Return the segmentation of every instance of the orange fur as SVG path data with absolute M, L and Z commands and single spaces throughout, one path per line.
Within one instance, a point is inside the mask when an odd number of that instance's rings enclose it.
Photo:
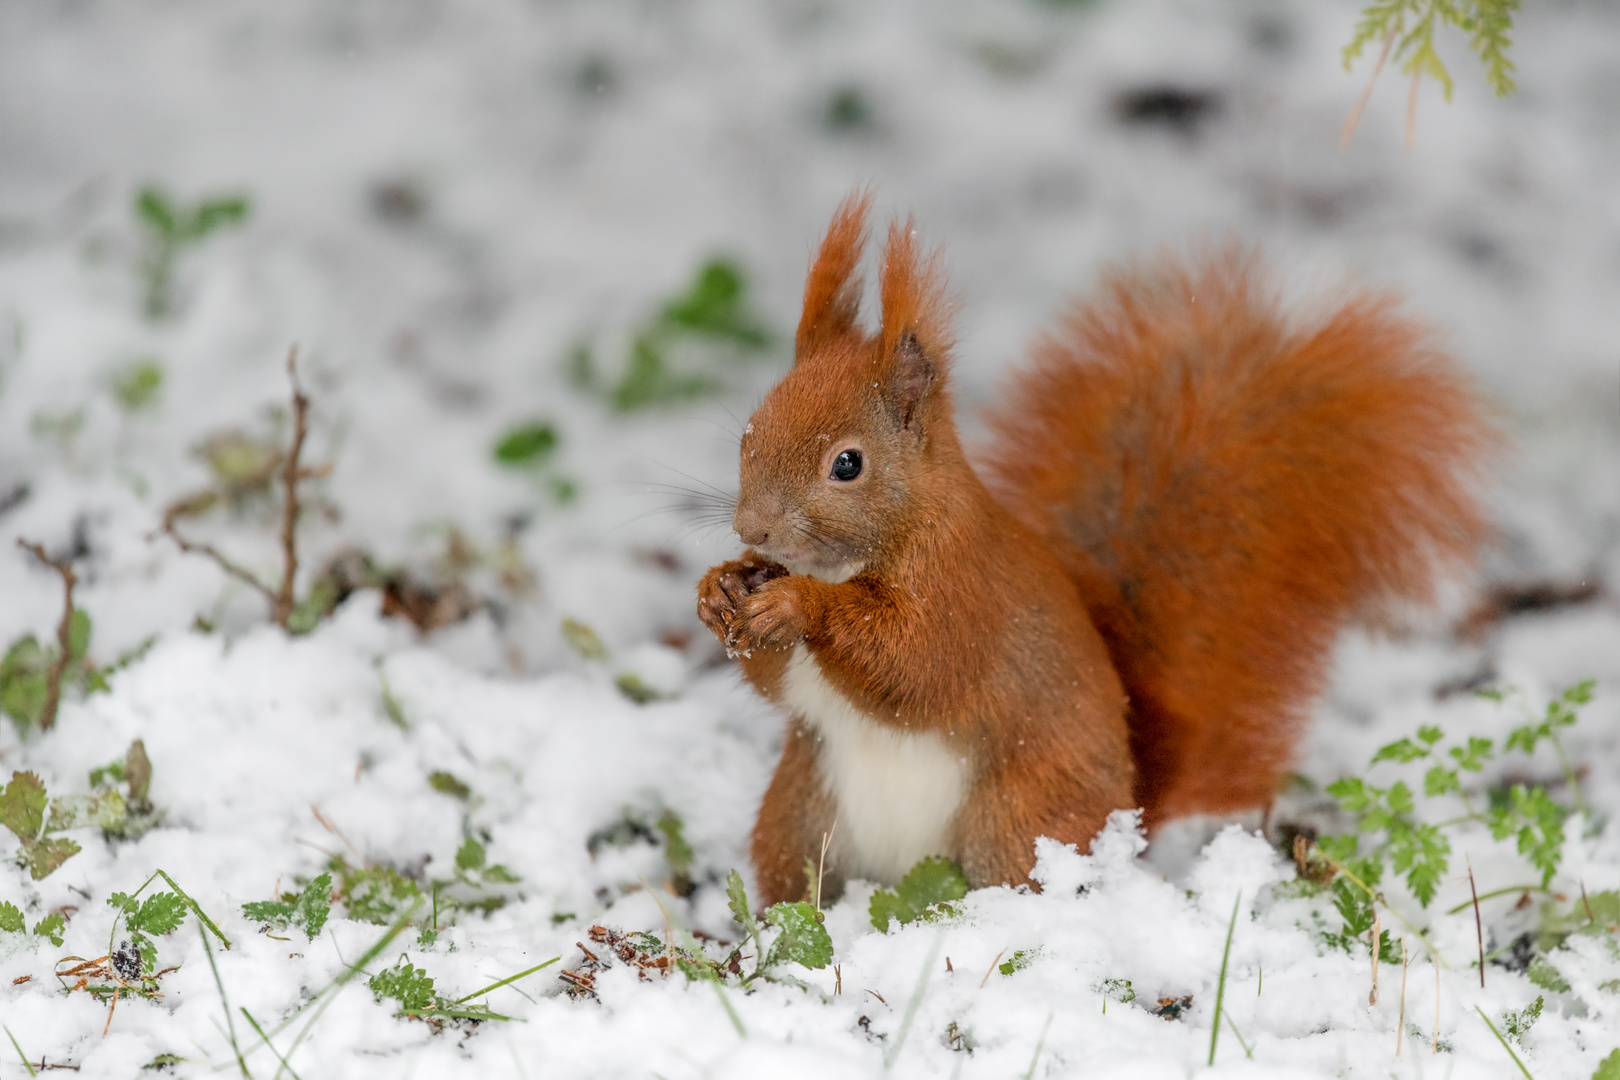
M 949 312 L 936 262 L 919 252 L 911 225 L 890 228 L 881 277 L 882 326 L 870 336 L 856 324 L 858 259 L 868 200 L 857 195 L 842 206 L 811 270 L 795 366 L 757 411 L 743 440 L 736 528 L 752 550 L 710 571 L 699 586 L 699 615 L 738 657 L 746 678 L 770 699 L 785 701 L 790 656 L 801 656 L 873 729 L 939 744 L 964 768 L 966 791 L 940 844 L 977 885 L 1027 882 L 1038 835 L 1085 846 L 1112 809 L 1143 804 L 1153 825 L 1186 812 L 1237 810 L 1270 801 L 1339 625 L 1391 598 L 1425 599 L 1437 564 L 1469 555 L 1485 528 L 1462 477 L 1492 440 L 1475 401 L 1447 360 L 1385 301 L 1362 297 L 1302 328 L 1292 328 L 1257 290 L 1249 260 L 1236 255 L 1110 278 L 1101 300 L 1075 309 L 992 417 L 991 492 L 969 464 L 956 434 L 948 390 Z M 762 804 L 751 851 L 767 903 L 803 895 L 803 865 L 830 832 L 828 896 L 863 858 L 841 817 L 820 720 L 793 716 L 782 761 Z M 866 467 L 852 480 L 828 473 L 842 451 L 858 451 Z

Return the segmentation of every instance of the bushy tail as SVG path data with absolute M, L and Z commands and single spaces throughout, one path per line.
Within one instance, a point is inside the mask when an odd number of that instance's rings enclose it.
M 1346 622 L 1396 599 L 1431 600 L 1438 570 L 1469 558 L 1488 531 L 1472 489 L 1495 435 L 1466 379 L 1418 325 L 1398 315 L 1391 299 L 1360 295 L 1324 317 L 1293 326 L 1256 283 L 1252 256 L 1230 253 L 1187 266 L 1170 261 L 1107 279 L 1098 298 L 1074 307 L 1056 336 L 1043 340 L 1003 406 L 992 414 L 991 482 L 1011 511 L 1049 537 L 1066 558 L 1130 695 L 1131 737 L 1139 769 L 1138 794 L 1151 825 L 1189 813 L 1220 813 L 1269 804 L 1290 762 L 1301 723 L 1323 683 L 1336 632 Z

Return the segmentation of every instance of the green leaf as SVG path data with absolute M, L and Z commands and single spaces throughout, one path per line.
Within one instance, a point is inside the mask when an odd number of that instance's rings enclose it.
M 26 923 L 23 912 L 10 902 L 0 902 L 0 931 L 19 933 L 25 931 Z
M 1544 956 L 1536 955 L 1530 962 L 1526 974 L 1533 984 L 1554 993 L 1568 992 L 1572 986 Z
M 888 932 L 891 919 L 905 925 L 917 919 L 917 911 L 895 892 L 881 889 L 874 892 L 869 903 L 869 915 L 871 923 L 878 931 Z
M 1379 749 L 1371 759 L 1370 764 L 1375 764 L 1387 760 L 1405 763 L 1429 756 L 1430 751 L 1428 746 L 1420 746 L 1406 738 L 1402 738 Z
M 92 632 L 92 621 L 90 615 L 81 608 L 74 608 L 69 620 L 69 657 L 72 662 L 81 662 L 87 654 Z
M 763 914 L 766 922 L 780 929 L 780 933 L 769 949 L 763 967 L 768 969 L 784 962 L 795 962 L 812 969 L 823 969 L 832 961 L 833 945 L 823 925 L 823 916 L 814 906 L 803 902 L 776 903 Z
M 25 845 L 23 850 L 24 862 L 34 880 L 41 880 L 48 876 L 61 866 L 66 860 L 81 850 L 80 845 L 71 840 L 63 838 L 46 838 Z
M 200 239 L 224 225 L 240 223 L 246 219 L 250 209 L 249 201 L 246 196 L 234 195 L 205 200 L 198 204 L 185 225 L 184 234 L 187 239 Z
M 678 876 L 690 877 L 696 855 L 684 836 L 684 824 L 681 818 L 672 810 L 665 809 L 655 825 L 665 838 L 666 858 L 672 873 Z
M 1617 1048 L 1601 1061 L 1597 1069 L 1592 1076 L 1590 1080 L 1620 1080 L 1620 1048 Z
M 1425 772 L 1424 787 L 1425 796 L 1433 797 L 1440 796 L 1450 792 L 1462 790 L 1457 770 L 1435 765 Z
M 144 410 L 154 403 L 162 386 L 164 375 L 163 368 L 155 358 L 144 358 L 122 369 L 114 375 L 111 385 L 112 394 L 120 407 L 125 411 L 132 413 Z
M 1493 740 L 1476 736 L 1469 736 L 1466 747 L 1452 747 L 1447 753 L 1456 760 L 1460 769 L 1473 772 L 1481 771 L 1483 764 L 1493 756 Z
M 483 846 L 477 839 L 470 837 L 465 840 L 456 853 L 455 862 L 458 870 L 465 872 L 475 871 L 483 867 L 486 861 L 486 852 Z
M 160 936 L 170 933 L 182 923 L 189 909 L 183 899 L 173 893 L 155 892 L 147 897 L 137 911 L 126 914 L 125 923 L 131 931 Z
M 968 893 L 969 884 L 959 866 L 952 860 L 941 857 L 930 857 L 918 862 L 905 876 L 898 887 L 899 895 L 919 913 L 931 905 L 961 899 Z
M 495 884 L 512 884 L 519 883 L 523 879 L 503 864 L 496 864 L 489 867 L 482 872 L 481 877 L 484 882 Z
M 14 642 L 0 662 L 0 708 L 25 730 L 39 725 L 48 693 L 48 672 L 52 661 L 50 655 L 31 633 Z
M 1319 837 L 1316 842 L 1317 847 L 1330 859 L 1342 865 L 1356 856 L 1360 840 L 1352 833 L 1343 835 L 1327 835 Z
M 1427 907 L 1432 900 L 1447 869 L 1451 848 L 1448 841 L 1434 825 L 1422 824 L 1403 832 L 1399 840 L 1392 839 L 1391 850 L 1392 864 L 1397 872 L 1406 874 L 1408 885 L 1423 907 Z
M 569 646 L 586 661 L 601 662 L 608 659 L 608 651 L 601 639 L 591 627 L 573 618 L 563 618 L 561 628 L 564 639 Z
M 705 264 L 687 293 L 669 302 L 662 311 L 662 320 L 666 325 L 694 333 L 725 338 L 745 347 L 758 348 L 766 344 L 769 336 L 746 309 L 745 298 L 746 286 L 741 269 L 730 260 L 719 258 Z
M 734 918 L 747 935 L 755 933 L 755 925 L 749 906 L 745 886 L 739 873 L 734 869 L 728 873 L 726 881 L 726 894 L 729 908 Z
M 1348 777 L 1336 781 L 1328 785 L 1327 792 L 1336 799 L 1345 810 L 1351 813 L 1358 813 L 1366 810 L 1372 803 L 1372 797 L 1369 793 L 1366 784 L 1360 778 Z
M 1583 705 L 1588 703 L 1592 700 L 1595 683 L 1595 679 L 1587 679 L 1566 689 L 1561 696 L 1562 700 L 1571 705 Z
M 332 875 L 328 872 L 324 872 L 309 883 L 299 895 L 291 920 L 296 922 L 311 943 L 320 934 L 329 916 L 332 897 Z
M 1503 1015 L 1503 1028 L 1507 1037 L 1523 1045 L 1523 1037 L 1540 1017 L 1544 1006 L 1544 997 L 1538 996 L 1535 1001 L 1523 1009 L 1513 1012 L 1508 1012 Z
M 173 203 L 163 191 L 154 185 L 148 185 L 141 188 L 137 194 L 135 208 L 138 219 L 156 234 L 167 240 L 177 237 L 180 230 L 177 211 Z
M 62 796 L 51 800 L 49 817 L 45 831 L 51 833 L 77 828 L 89 827 L 116 830 L 128 821 L 128 808 L 122 793 L 116 789 L 108 789 L 95 794 Z
M 1418 737 L 1425 744 L 1432 747 L 1436 743 L 1440 741 L 1443 736 L 1443 730 L 1436 726 L 1421 726 L 1418 731 Z
M 469 786 L 449 772 L 443 771 L 434 771 L 428 777 L 429 785 L 434 791 L 447 795 L 462 801 L 468 800 L 472 794 Z
M 508 467 L 528 467 L 540 464 L 556 449 L 559 439 L 555 429 L 551 424 L 540 421 L 530 421 L 508 430 L 497 443 L 494 449 L 494 457 L 497 462 Z
M 1029 966 L 1035 956 L 1035 951 L 1021 950 L 1016 950 L 1010 958 L 998 966 L 998 971 L 1004 976 L 1010 976 L 1016 972 Z
M 417 1012 L 431 1008 L 437 1003 L 437 996 L 434 991 L 434 980 L 422 969 L 416 968 L 403 958 L 396 967 L 379 972 L 369 980 L 368 985 L 379 1002 L 385 999 L 392 999 L 399 1002 L 402 1011 Z
M 243 916 L 251 921 L 271 924 L 280 927 L 286 926 L 294 916 L 297 907 L 294 903 L 283 901 L 256 901 L 242 904 Z
M 47 915 L 36 924 L 33 930 L 34 934 L 45 938 L 56 946 L 61 946 L 64 942 L 66 922 L 64 915 L 59 912 L 54 912 Z
M 44 823 L 47 798 L 44 784 L 37 775 L 31 772 L 14 771 L 11 780 L 0 792 L 0 822 L 27 844 L 40 836 Z
M 1412 791 L 1404 781 L 1398 781 L 1388 790 L 1387 797 L 1389 807 L 1392 812 L 1399 815 L 1409 815 L 1416 809 Z
M 1539 727 L 1526 725 L 1514 729 L 1509 735 L 1504 746 L 1509 750 L 1518 749 L 1527 755 L 1533 755 L 1537 744 L 1546 734 Z

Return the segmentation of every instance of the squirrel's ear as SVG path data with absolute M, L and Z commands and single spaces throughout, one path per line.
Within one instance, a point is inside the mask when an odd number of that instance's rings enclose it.
M 851 333 L 858 315 L 863 282 L 855 271 L 865 245 L 871 196 L 868 190 L 858 189 L 845 198 L 836 211 L 826 236 L 808 274 L 802 314 L 795 341 L 796 359 L 804 356 L 822 342 Z
M 890 374 L 890 395 L 904 430 L 912 427 L 918 407 L 938 378 L 939 368 L 927 354 L 915 333 L 908 331 L 902 334 L 895 351 Z
M 889 395 L 904 428 L 912 427 L 918 408 L 933 389 L 943 382 L 949 345 L 949 309 L 935 255 L 924 259 L 917 250 L 914 224 L 910 221 L 891 225 L 885 248 L 881 280 L 882 321 L 877 362 L 886 368 Z

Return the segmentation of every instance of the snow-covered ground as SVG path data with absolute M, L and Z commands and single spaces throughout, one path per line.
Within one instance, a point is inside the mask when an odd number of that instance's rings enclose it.
M 1356 4 L 1273 0 L 734 1 L 560 0 L 57 0 L 0 7 L 0 643 L 54 636 L 62 590 L 11 538 L 74 554 L 99 663 L 156 640 L 98 695 L 69 697 L 49 734 L 0 723 L 0 781 L 33 769 L 54 797 L 89 793 L 90 773 L 144 740 L 160 826 L 129 842 L 69 829 L 83 849 L 42 881 L 7 865 L 0 894 L 35 923 L 65 907 L 64 944 L 0 930 L 0 1019 L 29 1059 L 122 1077 L 163 1056 L 181 1076 L 223 1071 L 276 1072 L 241 1010 L 275 1028 L 386 933 L 340 904 L 315 940 L 245 918 L 241 905 L 298 890 L 333 858 L 448 883 L 470 837 L 519 882 L 484 881 L 470 864 L 444 893 L 505 906 L 449 912 L 431 943 L 413 927 L 367 965 L 373 975 L 407 955 L 452 1000 L 558 955 L 562 961 L 484 998 L 505 1019 L 437 1029 L 352 981 L 272 1038 L 280 1053 L 322 1007 L 288 1064 L 302 1076 L 366 1076 L 1182 1076 L 1205 1070 L 1226 932 L 1238 896 L 1215 1072 L 1260 1076 L 1519 1076 L 1487 1025 L 1544 997 L 1542 1017 L 1512 1045 L 1535 1077 L 1587 1077 L 1620 1041 L 1620 952 L 1611 933 L 1576 934 L 1550 958 L 1570 989 L 1534 986 L 1510 943 L 1620 881 L 1620 7 L 1595 0 L 1532 5 L 1517 28 L 1520 95 L 1495 101 L 1459 41 L 1448 41 L 1457 99 L 1422 88 L 1414 150 L 1404 151 L 1405 82 L 1387 73 L 1347 151 L 1338 132 L 1370 69 L 1339 67 Z M 1586 677 L 1597 694 L 1565 737 L 1592 813 L 1571 819 L 1553 902 L 1512 891 L 1483 902 L 1485 950 L 1504 950 L 1479 986 L 1465 855 L 1482 895 L 1538 876 L 1478 825 L 1454 831 L 1452 867 L 1428 909 L 1391 887 L 1417 961 L 1383 966 L 1372 1005 L 1368 958 L 1323 943 L 1340 922 L 1329 898 L 1292 885 L 1293 864 L 1253 833 L 1185 830 L 1142 860 L 1131 821 L 1119 818 L 1089 854 L 1042 849 L 1043 894 L 977 891 L 942 921 L 874 932 L 863 885 L 825 912 L 838 965 L 743 990 L 607 967 L 590 998 L 562 992 L 592 924 L 665 936 L 672 922 L 735 941 L 724 893 L 773 761 L 781 720 L 741 688 L 693 617 L 693 582 L 736 541 L 694 517 L 683 489 L 731 486 L 738 422 L 783 366 L 807 253 L 839 197 L 862 181 L 941 244 L 963 308 L 957 376 L 967 429 L 1027 340 L 1110 259 L 1230 236 L 1264 245 L 1286 293 L 1309 298 L 1348 278 L 1399 289 L 1478 376 L 1514 438 L 1491 494 L 1502 541 L 1447 614 L 1391 639 L 1349 634 L 1299 767 L 1316 788 L 1350 773 L 1387 785 L 1399 770 L 1365 765 L 1376 748 L 1427 724 L 1502 741 L 1522 714 L 1446 687 L 1517 686 L 1532 707 Z M 154 533 L 167 504 L 210 483 L 198 448 L 223 432 L 286 440 L 285 352 L 295 343 L 313 408 L 307 460 L 332 472 L 309 483 L 301 592 L 333 554 L 350 548 L 485 601 L 473 617 L 423 638 L 363 590 L 305 637 L 267 627 L 262 598 Z M 611 383 L 641 329 L 717 254 L 736 261 L 771 343 L 712 395 L 620 416 L 569 377 L 581 342 Z M 106 954 L 116 892 L 132 892 L 161 867 L 232 941 L 212 972 L 194 919 L 157 940 L 162 998 L 105 1005 L 52 977 L 59 957 Z M 136 190 L 151 182 L 180 202 L 241 192 L 251 212 L 178 253 L 170 316 L 145 316 Z M 181 524 L 273 582 L 279 566 L 274 499 L 253 495 Z M 1449 630 L 1489 585 L 1582 585 L 1597 595 L 1508 617 L 1464 638 Z M 504 432 L 546 422 L 560 441 L 540 467 L 504 468 L 492 454 Z M 689 898 L 652 895 L 672 874 L 656 821 L 674 812 L 694 853 Z M 1534 757 L 1492 762 L 1477 782 L 1543 781 L 1570 797 L 1546 746 Z M 565 618 L 592 628 L 606 656 L 586 660 L 564 637 Z M 1297 820 L 1329 821 L 1305 783 L 1285 804 Z M 144 365 L 163 374 L 147 401 L 130 375 Z M 23 1071 L 9 1043 L 0 1043 L 0 1076 Z M 1191 994 L 1176 1020 L 1149 1011 Z

